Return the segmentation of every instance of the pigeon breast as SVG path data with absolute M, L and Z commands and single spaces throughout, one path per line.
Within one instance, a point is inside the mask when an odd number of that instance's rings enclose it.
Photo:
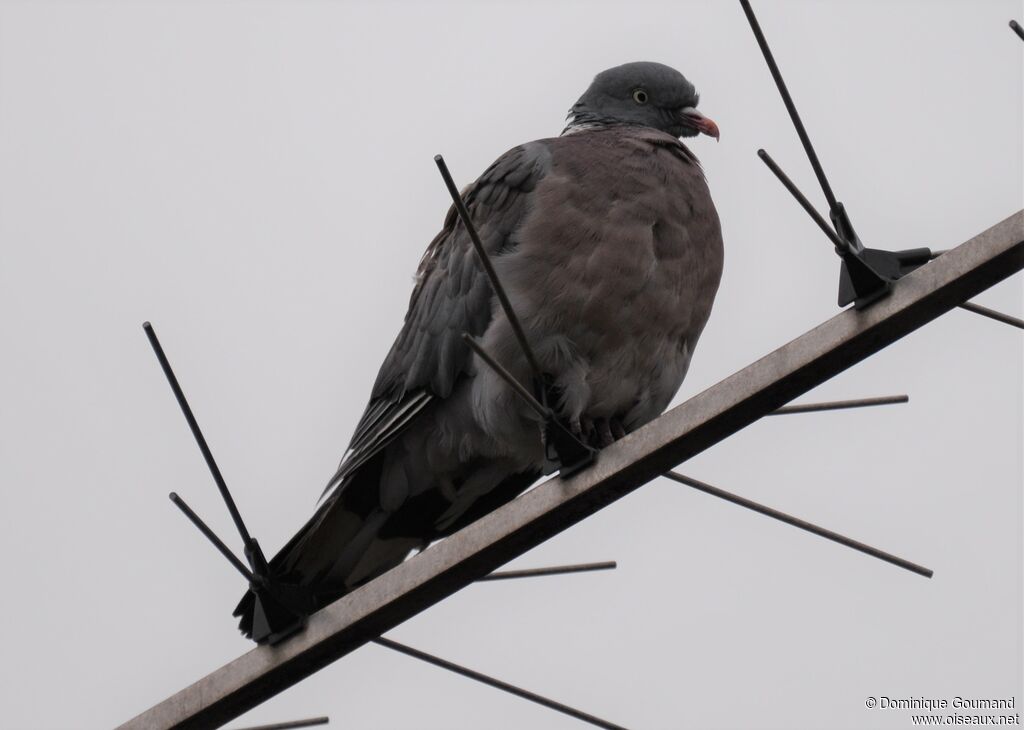
M 582 131 L 546 141 L 552 165 L 533 193 L 530 210 L 516 232 L 508 252 L 495 258 L 495 266 L 526 329 L 543 368 L 559 385 L 561 414 L 573 422 L 581 417 L 619 419 L 629 430 L 648 422 L 664 410 L 681 385 L 697 340 L 707 321 L 722 272 L 723 250 L 719 220 L 698 161 L 677 138 L 646 127 L 620 126 Z M 484 430 L 507 439 L 509 397 L 503 384 L 482 364 L 477 364 L 473 402 Z M 496 310 L 482 343 L 526 382 L 528 375 L 506 319 Z

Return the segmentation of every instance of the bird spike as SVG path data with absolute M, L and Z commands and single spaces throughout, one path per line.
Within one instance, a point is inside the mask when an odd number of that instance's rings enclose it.
M 329 717 L 324 716 L 300 720 L 288 721 L 233 729 L 236 730 L 294 730 L 316 726 L 325 725 L 329 723 Z
M 1020 329 L 1024 329 L 1024 320 L 971 302 L 966 302 L 957 306 L 971 312 Z
M 384 637 L 377 637 L 372 642 L 389 649 L 506 692 L 606 730 L 626 730 L 625 728 L 564 704 L 468 668 L 450 661 Z
M 845 242 L 841 240 L 829 226 L 807 198 L 764 149 L 759 149 L 757 153 L 759 157 L 796 200 L 834 245 L 838 254 L 843 257 L 845 264 L 849 264 L 843 273 L 848 275 L 857 269 L 860 259 L 858 255 L 851 254 Z M 890 254 L 896 257 L 898 266 L 892 273 L 896 279 L 921 265 L 944 255 L 947 251 L 923 248 L 892 252 L 887 252 L 870 249 L 862 249 L 864 255 Z M 957 306 L 971 312 L 1017 328 L 1024 329 L 1024 320 L 977 304 L 966 302 Z M 843 294 L 841 289 L 839 305 L 843 305 Z M 885 265 L 887 261 L 884 255 L 879 263 Z M 841 288 L 846 280 L 841 281 Z M 854 289 L 855 285 L 849 284 Z
M 834 541 L 930 578 L 932 571 L 898 557 L 790 515 L 669 470 L 664 476 L 744 507 Z M 487 365 L 503 378 L 530 407 L 544 418 L 545 409 L 481 346 L 465 333 L 464 338 Z M 863 399 L 855 405 L 842 405 L 834 403 L 823 404 L 815 410 L 869 405 Z M 877 399 L 871 405 L 878 405 L 880 400 L 887 402 L 906 402 L 906 396 L 896 396 L 895 398 Z M 807 410 L 814 409 L 815 404 L 809 404 L 802 407 L 794 406 L 790 412 L 801 412 L 795 409 L 803 408 Z
M 472 243 L 493 289 L 506 316 L 530 368 L 542 400 L 544 400 L 542 375 L 539 365 L 520 322 L 511 304 L 473 223 L 460 193 L 441 154 L 437 154 L 434 159 L 455 206 L 457 213 L 468 233 Z
M 249 533 L 205 438 L 192 411 L 152 325 L 148 321 L 143 323 L 143 328 L 168 382 L 210 471 L 245 546 L 248 550 L 253 540 Z
M 252 636 L 257 643 L 277 643 L 305 626 L 308 613 L 305 597 L 300 591 L 272 579 L 269 566 L 259 544 L 250 534 L 239 512 L 230 492 L 151 323 L 145 321 L 143 328 L 212 475 L 243 542 L 245 556 L 251 570 L 246 570 L 241 562 L 209 527 L 173 492 L 169 497 L 200 531 L 247 579 L 256 605 Z
M 748 0 L 740 0 L 745 14 L 827 201 L 832 225 L 837 236 L 829 235 L 830 239 L 838 238 L 842 243 L 835 248 L 842 261 L 838 304 L 842 307 L 852 302 L 859 309 L 867 306 L 888 294 L 901 266 L 897 256 L 889 252 L 875 252 L 869 257 L 854 229 L 843 204 L 837 200 L 813 146 L 761 28 Z M 769 165 L 817 222 L 820 216 L 810 211 L 814 209 L 773 163 L 762 150 L 759 154 Z
M 830 212 L 837 209 L 838 203 L 794 103 L 776 62 L 751 6 L 749 0 L 740 0 L 742 7 L 785 105 L 829 206 Z
M 462 334 L 463 339 L 488 367 L 507 383 L 543 421 L 546 456 L 549 462 L 557 460 L 560 476 L 567 477 L 588 465 L 593 461 L 597 453 L 595 449 L 577 439 L 557 418 L 552 410 L 532 396 L 526 388 L 489 353 L 467 333 Z
M 758 150 L 758 155 L 832 242 L 843 261 L 841 269 L 838 303 L 841 307 L 853 303 L 858 310 L 889 294 L 894 282 L 911 271 L 944 253 L 924 248 L 895 251 L 865 248 L 856 233 L 843 204 L 837 201 L 758 21 L 748 0 L 739 0 L 828 203 L 832 227 L 830 228 L 806 197 L 763 148 Z M 959 307 L 1015 327 L 1024 328 L 1024 320 L 966 302 Z M 1019 24 L 1011 19 L 1010 26 L 1019 34 L 1024 33 Z
M 1009 27 L 1024 41 L 1024 28 L 1015 20 L 1011 19 L 1009 22 Z
M 759 149 L 757 153 L 759 157 L 797 201 L 835 246 L 837 252 L 841 255 L 849 251 L 849 245 L 837 235 L 808 199 L 782 170 L 764 149 Z
M 669 471 L 662 475 L 670 479 L 785 523 L 905 569 L 909 571 L 928 578 L 933 576 L 932 570 L 827 529 L 711 485 L 673 471 Z
M 442 156 L 437 154 L 434 159 L 452 199 L 457 212 L 470 237 L 471 241 L 502 308 L 512 328 L 521 350 L 529 365 L 533 378 L 537 398 L 531 397 L 526 400 L 544 421 L 545 442 L 550 448 L 547 454 L 552 472 L 556 467 L 562 476 L 567 476 L 590 464 L 594 457 L 595 451 L 575 438 L 558 420 L 547 404 L 547 390 L 544 377 L 526 335 L 474 226 L 468 211 Z M 479 347 L 465 332 L 462 337 L 487 363 L 521 395 L 528 393 L 522 385 Z
M 909 402 L 909 395 L 902 394 L 898 395 L 825 402 L 807 403 L 784 406 L 768 414 L 769 416 L 840 410 L 896 404 L 904 404 Z
M 200 531 L 245 578 L 248 582 L 253 583 L 256 579 L 255 575 L 244 564 L 187 504 L 181 497 L 174 492 L 170 492 L 169 498 Z
M 617 561 L 604 561 L 580 564 L 564 565 L 527 569 L 517 569 L 493 572 L 480 578 L 475 582 L 481 582 L 523 578 L 538 577 L 610 570 L 617 569 Z

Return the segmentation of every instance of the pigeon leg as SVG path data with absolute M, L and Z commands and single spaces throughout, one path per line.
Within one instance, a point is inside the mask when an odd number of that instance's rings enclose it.
M 609 425 L 613 436 L 616 441 L 625 436 L 627 432 L 619 419 L 614 417 L 609 420 Z
M 594 423 L 596 430 L 596 434 L 600 449 L 609 446 L 616 440 L 612 432 L 608 419 L 601 418 L 595 420 Z
M 587 416 L 580 416 L 580 422 L 581 432 L 580 437 L 583 442 L 594 445 L 596 429 L 595 428 L 595 421 Z
M 450 475 L 442 474 L 438 478 L 438 488 L 443 497 L 450 503 L 454 502 L 457 499 L 458 491 Z

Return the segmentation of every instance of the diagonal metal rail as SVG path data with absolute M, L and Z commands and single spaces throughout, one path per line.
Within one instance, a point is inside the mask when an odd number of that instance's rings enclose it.
M 933 571 L 866 544 L 764 505 L 672 471 L 668 471 L 663 475 L 670 479 L 746 508 L 881 559 L 929 578 L 933 576 Z M 544 417 L 548 410 L 528 394 L 525 388 L 478 343 L 467 335 L 463 335 L 464 340 L 474 349 L 475 353 L 528 403 L 535 412 Z M 785 406 L 765 415 L 806 412 L 819 406 L 825 406 L 821 410 L 833 409 L 850 403 L 835 402 L 820 404 L 809 404 L 802 406 L 788 406 L 794 410 L 787 411 Z M 862 400 L 857 405 L 865 405 Z
M 257 647 L 122 725 L 123 729 L 209 728 L 221 725 L 293 685 L 504 564 L 871 355 L 993 285 L 1024 268 L 1024 211 L 1019 212 L 901 279 L 890 296 L 860 311 L 848 309 L 701 393 L 601 452 L 595 464 L 567 479 L 553 478 L 313 615 L 305 631 L 275 647 Z

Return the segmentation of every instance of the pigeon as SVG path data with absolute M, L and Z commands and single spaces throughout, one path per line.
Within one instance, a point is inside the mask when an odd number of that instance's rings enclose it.
M 723 244 L 719 219 L 699 161 L 681 139 L 703 134 L 719 139 L 718 125 L 698 111 L 697 89 L 677 70 L 657 62 L 632 62 L 600 72 L 570 110 L 562 135 L 523 144 L 504 153 L 463 194 L 464 202 L 541 368 L 549 403 L 560 423 L 594 449 L 606 446 L 660 415 L 680 388 L 698 340 L 708 320 L 723 270 Z M 546 456 L 541 419 L 462 339 L 466 332 L 521 383 L 531 383 L 532 372 L 453 206 L 420 260 L 405 322 L 380 370 L 363 416 L 315 514 L 269 563 L 271 579 L 301 595 L 310 614 L 521 494 L 545 472 Z M 254 595 L 248 592 L 235 611 L 243 634 L 253 637 Z

